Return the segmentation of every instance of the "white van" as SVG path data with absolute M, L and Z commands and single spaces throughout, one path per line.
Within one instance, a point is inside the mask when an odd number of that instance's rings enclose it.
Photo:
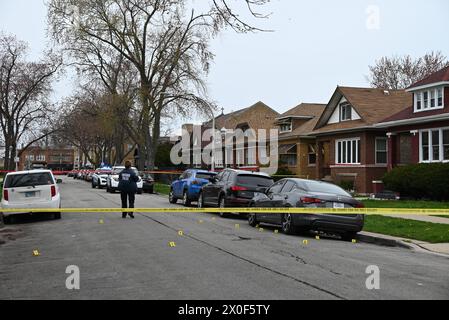
M 61 208 L 61 199 L 59 189 L 57 184 L 62 180 L 57 181 L 50 170 L 34 170 L 32 171 L 27 171 L 8 173 L 4 179 L 3 194 L 1 205 L 3 209 L 10 210 L 8 209 L 17 210 L 17 212 L 5 212 L 4 217 L 24 213 L 28 213 L 26 209 L 43 209 L 43 213 L 47 209 L 56 209 Z M 61 219 L 61 213 L 54 213 L 55 219 Z

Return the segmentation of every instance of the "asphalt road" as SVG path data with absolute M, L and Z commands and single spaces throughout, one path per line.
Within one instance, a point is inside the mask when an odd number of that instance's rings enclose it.
M 23 218 L 22 223 L 14 226 L 23 230 L 23 236 L 0 247 L 0 299 L 193 299 L 197 300 L 218 299 L 272 299 L 276 300 L 293 299 L 449 299 L 449 259 L 399 248 L 390 248 L 360 243 L 355 244 L 333 239 L 316 240 L 312 237 L 290 236 L 274 233 L 274 228 L 266 228 L 263 232 L 249 227 L 245 220 L 220 218 L 211 214 L 137 214 L 135 220 L 122 220 L 120 213 L 110 214 L 64 214 L 61 221 Z M 121 196 L 109 194 L 102 190 L 92 190 L 87 183 L 66 178 L 61 186 L 63 207 L 119 207 Z M 137 196 L 137 207 L 173 207 L 165 197 L 154 195 Z M 79 266 L 81 274 L 81 290 L 70 291 L 66 287 L 66 268 L 70 265 Z M 366 285 L 366 268 L 373 264 L 380 268 L 380 290 L 367 290 Z M 176 242 L 176 248 L 168 247 L 171 241 Z M 39 250 L 40 256 L 33 256 L 33 250 Z M 177 235 L 181 229 L 185 236 Z M 309 241 L 308 245 L 303 244 L 304 239 Z

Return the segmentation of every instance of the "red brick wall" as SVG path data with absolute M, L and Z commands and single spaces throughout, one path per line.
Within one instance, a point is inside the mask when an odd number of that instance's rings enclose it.
M 356 192 L 364 194 L 368 194 L 373 192 L 373 187 L 372 182 L 376 180 L 381 180 L 387 171 L 387 166 L 376 166 L 375 151 L 375 141 L 376 137 L 386 137 L 386 131 L 368 132 L 362 131 L 364 132 L 359 132 L 335 135 L 331 137 L 324 137 L 318 138 L 318 141 L 330 141 L 330 152 L 331 174 L 335 183 L 338 183 L 342 180 L 352 180 L 351 176 L 350 178 L 345 175 L 355 175 L 355 184 Z M 361 142 L 361 165 L 336 165 L 336 160 L 335 156 L 336 148 L 336 140 L 349 139 L 351 138 L 360 138 Z

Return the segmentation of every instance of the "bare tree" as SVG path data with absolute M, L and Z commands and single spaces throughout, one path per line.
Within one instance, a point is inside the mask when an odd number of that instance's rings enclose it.
M 138 144 L 141 158 L 139 166 L 153 168 L 161 131 L 161 120 L 168 110 L 179 115 L 186 115 L 196 109 L 207 113 L 214 107 L 207 97 L 207 92 L 204 79 L 213 56 L 209 49 L 209 40 L 227 25 L 241 32 L 258 30 L 244 22 L 226 0 L 211 0 L 209 8 L 201 12 L 194 11 L 190 0 L 50 0 L 49 5 L 49 14 L 50 30 L 53 38 L 67 49 L 76 61 L 81 60 L 89 65 L 95 65 L 95 72 L 104 74 L 104 62 L 115 56 L 122 58 L 132 65 L 137 73 L 139 99 L 130 113 L 131 121 L 127 127 L 130 137 Z M 262 17 L 254 8 L 269 2 L 265 0 L 246 0 L 246 4 L 253 16 Z M 77 12 L 77 17 L 73 20 L 72 12 Z M 104 80 L 111 80 L 99 75 Z
M 409 55 L 398 57 L 397 56 L 390 58 L 384 57 L 377 61 L 376 61 L 375 65 L 369 67 L 370 71 L 370 75 L 368 79 L 372 87 L 378 88 L 399 90 L 397 89 L 404 89 L 412 85 L 412 84 L 449 65 L 449 62 L 445 56 L 440 52 L 431 52 L 421 57 L 414 59 Z
M 47 98 L 52 88 L 52 81 L 56 76 L 62 65 L 62 60 L 56 55 L 51 52 L 47 52 L 44 59 L 38 62 L 26 62 L 27 44 L 11 36 L 0 34 L 0 124 L 5 143 L 5 168 L 11 171 L 14 167 L 14 159 L 17 152 L 18 144 L 26 137 L 33 139 L 39 139 L 40 130 L 35 125 L 44 122 L 52 116 L 54 111 L 53 105 L 49 103 Z

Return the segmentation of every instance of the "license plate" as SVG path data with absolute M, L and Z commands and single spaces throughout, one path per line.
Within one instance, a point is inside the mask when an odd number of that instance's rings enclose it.
M 344 203 L 334 203 L 333 205 L 334 209 L 344 209 L 345 207 Z
M 36 192 L 26 192 L 25 195 L 26 198 L 31 198 L 36 196 Z

